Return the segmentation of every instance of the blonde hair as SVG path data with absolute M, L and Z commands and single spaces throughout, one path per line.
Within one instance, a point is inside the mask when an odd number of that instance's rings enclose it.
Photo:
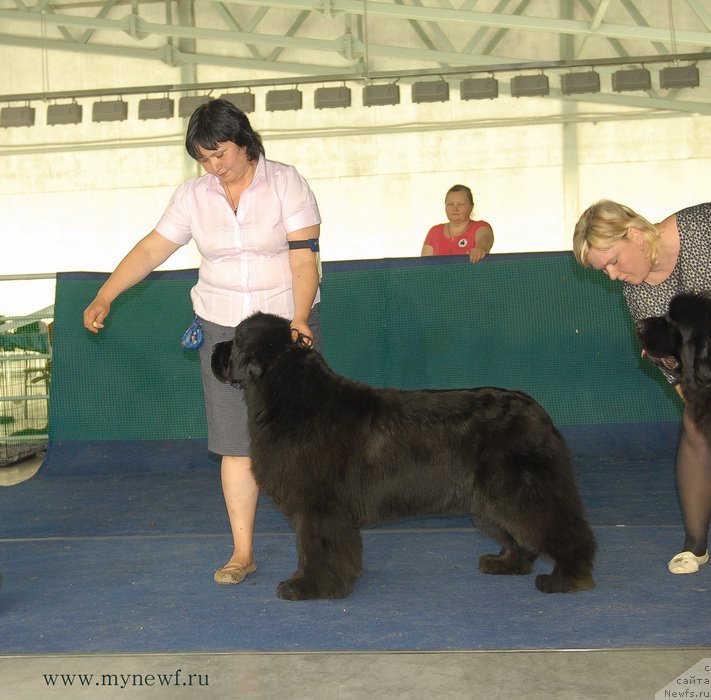
M 642 231 L 646 245 L 646 249 L 652 263 L 656 265 L 659 246 L 659 233 L 656 227 L 643 217 L 627 206 L 605 199 L 597 202 L 588 208 L 582 215 L 576 224 L 573 239 L 573 252 L 578 262 L 584 267 L 589 267 L 588 256 L 591 249 L 608 250 L 627 236 L 630 226 Z

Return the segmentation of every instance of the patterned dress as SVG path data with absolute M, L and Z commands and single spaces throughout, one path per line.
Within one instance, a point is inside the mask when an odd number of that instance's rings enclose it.
M 667 311 L 672 297 L 681 292 L 711 292 L 711 202 L 688 207 L 676 213 L 676 219 L 680 240 L 680 247 L 678 259 L 673 271 L 665 281 L 657 285 L 651 285 L 644 282 L 638 285 L 624 283 L 623 293 L 632 317 L 638 319 L 654 316 L 663 316 Z

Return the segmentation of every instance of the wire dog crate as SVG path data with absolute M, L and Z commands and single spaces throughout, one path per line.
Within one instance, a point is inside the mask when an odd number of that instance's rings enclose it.
M 50 307 L 30 316 L 0 318 L 0 467 L 39 453 L 46 449 L 48 442 L 48 408 L 51 371 L 51 348 L 53 321 L 46 314 L 54 311 Z

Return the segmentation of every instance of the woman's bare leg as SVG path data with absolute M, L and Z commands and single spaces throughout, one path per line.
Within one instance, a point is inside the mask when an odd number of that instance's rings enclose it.
M 259 490 L 252 473 L 250 458 L 245 456 L 223 456 L 221 467 L 222 490 L 228 514 L 233 540 L 233 551 L 230 558 L 220 571 L 225 570 L 226 575 L 232 570 L 253 565 L 253 533 Z M 237 582 L 225 580 L 224 583 Z

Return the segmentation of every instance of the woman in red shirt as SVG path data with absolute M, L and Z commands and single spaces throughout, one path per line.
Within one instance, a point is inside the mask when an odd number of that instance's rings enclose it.
M 428 232 L 421 252 L 421 256 L 444 255 L 460 255 L 467 254 L 472 263 L 479 262 L 489 253 L 494 242 L 494 235 L 491 227 L 487 221 L 473 221 L 471 217 L 474 205 L 472 191 L 464 185 L 454 185 L 447 193 L 445 200 L 445 211 L 448 219 L 447 223 L 433 226 Z

